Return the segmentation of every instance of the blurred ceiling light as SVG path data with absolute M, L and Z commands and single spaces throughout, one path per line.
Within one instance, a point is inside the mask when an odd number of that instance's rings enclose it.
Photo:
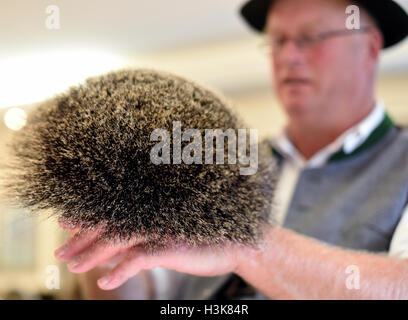
M 4 120 L 7 127 L 12 130 L 16 131 L 21 129 L 26 124 L 27 116 L 26 112 L 22 109 L 18 108 L 11 108 L 5 113 Z
M 123 58 L 101 51 L 83 50 L 62 50 L 60 51 L 48 51 L 40 53 L 12 57 L 0 60 L 0 88 L 2 88 L 2 93 L 0 96 L 0 108 L 5 108 L 18 105 L 25 105 L 41 101 L 65 90 L 70 86 L 75 85 L 89 77 L 127 66 Z

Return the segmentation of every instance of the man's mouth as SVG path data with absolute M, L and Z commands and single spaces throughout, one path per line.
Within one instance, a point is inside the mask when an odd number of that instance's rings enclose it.
M 311 81 L 305 78 L 286 78 L 281 82 L 285 85 L 297 85 L 295 86 L 304 85 L 309 85 Z

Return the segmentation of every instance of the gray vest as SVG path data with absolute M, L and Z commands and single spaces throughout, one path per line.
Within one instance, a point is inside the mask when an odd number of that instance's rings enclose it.
M 408 201 L 408 131 L 392 127 L 374 146 L 355 155 L 332 161 L 322 168 L 306 169 L 301 173 L 284 223 L 284 227 L 331 244 L 346 248 L 376 252 L 384 252 L 388 251 L 393 234 Z
M 393 234 L 408 201 L 408 130 L 395 127 L 387 116 L 380 125 L 370 136 L 362 146 L 348 156 L 341 152 L 332 157 L 328 164 L 321 168 L 305 169 L 300 176 L 284 223 L 284 227 L 336 246 L 373 252 L 384 252 L 388 251 Z M 211 278 L 192 277 L 180 298 L 189 299 L 206 299 L 212 296 L 231 276 L 227 276 Z M 259 294 L 252 298 L 262 298 L 263 296 Z

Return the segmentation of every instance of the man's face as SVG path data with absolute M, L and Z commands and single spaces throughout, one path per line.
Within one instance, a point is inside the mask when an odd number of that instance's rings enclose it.
M 363 35 L 354 34 L 340 37 L 333 37 L 299 48 L 294 41 L 286 41 L 280 50 L 271 50 L 271 64 L 276 92 L 284 107 L 287 114 L 291 120 L 312 123 L 318 119 L 329 123 L 334 120 L 338 112 L 347 112 L 347 99 L 353 99 L 359 95 L 364 83 L 364 69 L 368 69 L 367 58 L 367 49 L 363 41 Z M 306 37 L 329 31 L 346 30 L 346 22 L 347 16 L 345 10 L 349 3 L 341 0 L 336 1 L 318 0 L 278 0 L 270 10 L 267 21 L 267 34 L 269 39 L 279 43 L 283 39 L 290 39 Z M 343 105 L 344 110 L 334 110 L 333 105 Z

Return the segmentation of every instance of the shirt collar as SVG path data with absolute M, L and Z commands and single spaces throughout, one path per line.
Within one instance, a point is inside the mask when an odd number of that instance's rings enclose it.
M 350 154 L 363 144 L 370 135 L 380 124 L 386 116 L 384 104 L 378 101 L 372 111 L 364 119 L 354 126 L 350 128 L 341 135 L 334 141 L 316 153 L 313 157 L 308 160 L 304 158 L 288 138 L 285 129 L 277 136 L 271 139 L 272 146 L 287 160 L 300 167 L 319 167 L 327 163 L 331 156 L 340 151 L 344 152 L 346 154 Z

